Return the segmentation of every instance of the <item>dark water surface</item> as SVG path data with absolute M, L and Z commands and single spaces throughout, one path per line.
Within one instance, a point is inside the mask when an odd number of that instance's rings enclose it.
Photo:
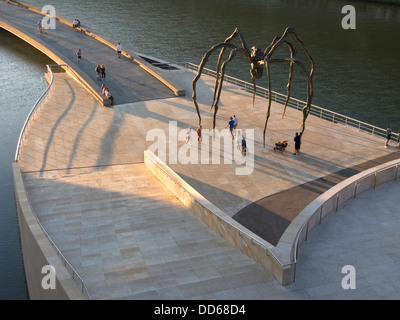
M 400 127 L 400 81 L 398 75 L 400 64 L 397 57 L 400 50 L 400 6 L 379 4 L 364 1 L 260 0 L 119 0 L 97 1 L 25 0 L 39 7 L 50 4 L 55 7 L 56 13 L 72 20 L 77 17 L 85 27 L 118 42 L 132 51 L 149 55 L 171 62 L 192 62 L 198 64 L 206 51 L 213 45 L 223 41 L 238 27 L 242 32 L 249 47 L 255 45 L 263 50 L 269 45 L 275 36 L 280 36 L 288 25 L 295 28 L 311 53 L 315 62 L 314 93 L 314 104 L 384 128 L 390 123 L 396 132 Z M 46 86 L 44 78 L 45 64 L 51 62 L 47 58 L 7 33 L 0 30 L 0 79 L 2 86 L 0 93 L 1 184 L 0 189 L 1 212 L 0 220 L 0 299 L 27 299 L 20 248 L 18 226 L 15 207 L 11 166 L 20 129 L 29 111 Z M 272 90 L 284 93 L 288 74 L 288 66 L 279 65 L 272 68 Z M 227 74 L 249 81 L 249 64 L 239 56 L 227 66 Z M 354 5 L 356 12 L 356 30 L 344 30 L 340 24 L 344 16 L 341 12 L 343 5 Z M 300 72 L 296 72 L 292 91 L 294 97 L 305 100 L 305 78 Z M 287 51 L 277 51 L 277 57 L 288 57 Z M 265 77 L 257 83 L 265 88 L 267 84 Z M 206 67 L 213 69 L 216 65 L 210 60 Z
M 47 57 L 33 49 L 27 44 L 0 28 L 0 81 L 1 85 L 0 96 L 0 174 L 1 178 L 0 191 L 0 299 L 27 299 L 25 280 L 20 243 L 18 222 L 14 194 L 13 178 L 11 168 L 20 131 L 28 113 L 47 85 L 44 76 L 46 69 L 45 65 L 52 62 Z

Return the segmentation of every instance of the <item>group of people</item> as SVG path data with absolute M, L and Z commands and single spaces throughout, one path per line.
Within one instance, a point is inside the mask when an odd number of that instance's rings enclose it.
M 229 127 L 232 137 L 233 140 L 236 134 L 237 148 L 242 151 L 242 155 L 245 156 L 247 151 L 247 146 L 245 137 L 242 135 L 241 130 L 236 130 L 238 125 L 238 119 L 235 114 L 233 117 L 230 117 L 230 120 L 225 128 L 226 129 L 229 125 Z M 203 126 L 199 125 L 196 130 L 197 138 L 198 143 L 201 144 L 202 138 L 202 127 Z M 192 128 L 190 126 L 186 134 L 186 144 L 190 143 L 191 145 Z
M 197 138 L 199 144 L 201 143 L 202 135 L 202 127 L 200 124 L 196 130 Z M 189 127 L 187 132 L 186 135 L 186 144 L 189 143 L 191 144 L 192 130 L 192 129 L 193 128 Z
M 106 70 L 104 64 L 100 65 L 95 66 L 95 71 L 97 78 L 98 82 L 99 81 L 105 80 L 106 76 Z M 110 92 L 108 88 L 106 88 L 104 84 L 102 84 L 101 89 L 101 93 L 105 95 L 108 99 L 109 97 L 112 105 L 114 104 L 114 99 Z M 75 32 L 81 25 L 80 21 L 78 19 L 74 19 L 73 23 L 71 24 Z M 82 51 L 80 47 L 76 52 L 77 61 L 78 63 L 82 61 Z M 122 47 L 120 43 L 119 42 L 117 46 L 116 47 L 117 55 L 120 59 L 121 58 L 122 52 Z M 40 33 L 44 33 L 44 29 L 42 24 L 42 20 L 37 21 L 38 28 Z
M 235 133 L 235 131 L 238 125 L 238 117 L 237 119 L 236 115 L 232 115 L 234 116 L 229 118 L 231 119 L 229 120 L 227 126 L 225 126 L 225 130 L 228 126 L 230 131 L 232 138 L 233 139 L 234 139 Z
M 95 71 L 98 82 L 99 81 L 105 80 L 106 76 L 106 70 L 104 64 L 99 64 L 95 67 Z M 101 87 L 101 92 L 105 97 L 110 99 L 111 105 L 115 104 L 114 103 L 114 98 L 111 93 L 107 86 L 106 88 L 104 82 Z M 73 29 L 75 30 L 80 27 L 80 21 L 76 18 L 73 22 Z M 119 42 L 116 48 L 116 49 L 118 57 L 121 58 L 122 48 L 120 43 Z M 79 48 L 76 53 L 77 59 L 79 63 L 82 59 L 82 50 Z
M 114 103 L 114 99 L 110 91 L 105 85 L 106 84 L 102 84 L 101 89 L 101 95 L 102 93 L 105 97 L 110 99 L 111 105 L 115 104 Z
M 388 126 L 386 131 L 386 135 L 385 148 L 387 148 L 389 144 L 390 138 L 391 140 L 392 131 L 391 126 Z M 398 132 L 397 143 L 397 147 L 400 147 L 400 129 Z
M 229 118 L 228 124 L 225 127 L 225 129 L 229 127 L 230 133 L 233 140 L 236 136 L 237 149 L 241 150 L 243 156 L 245 156 L 247 151 L 247 146 L 245 137 L 242 134 L 241 130 L 237 130 L 238 124 L 238 119 L 235 114 L 233 116 Z
M 106 73 L 105 66 L 102 64 L 101 66 L 98 64 L 95 69 L 96 74 L 97 78 L 98 81 L 102 81 L 101 80 L 106 78 Z

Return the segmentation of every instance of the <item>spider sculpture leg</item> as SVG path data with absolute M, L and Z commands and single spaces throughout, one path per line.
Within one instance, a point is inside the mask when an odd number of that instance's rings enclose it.
M 219 49 L 225 46 L 232 48 L 236 48 L 234 45 L 230 44 L 220 43 L 210 48 L 203 57 L 198 69 L 197 75 L 195 77 L 192 82 L 192 96 L 198 116 L 199 120 L 199 125 L 201 125 L 201 117 L 199 107 L 197 102 L 197 98 L 196 85 L 202 73 L 204 67 L 208 60 L 210 56 L 214 51 Z
M 266 118 L 264 126 L 263 137 L 263 144 L 265 148 L 265 139 L 267 126 L 270 115 L 270 112 L 272 100 L 271 93 L 270 95 L 271 90 L 270 73 L 269 62 L 266 62 L 265 64 L 267 72 L 268 88 L 268 93 L 269 91 L 268 98 L 268 106 L 266 114 Z
M 292 76 L 293 66 L 296 65 L 300 66 L 307 78 L 307 100 L 306 105 L 303 109 L 303 119 L 301 129 L 301 133 L 303 133 L 305 128 L 305 122 L 310 112 L 312 95 L 313 91 L 312 86 L 312 79 L 314 67 L 314 63 L 312 58 L 304 44 L 299 38 L 294 28 L 288 27 L 285 31 L 281 37 L 276 37 L 271 44 L 265 51 L 265 58 L 264 58 L 267 68 L 269 65 L 269 63 L 276 62 L 290 62 L 290 70 L 288 84 L 287 88 L 288 88 L 287 96 L 285 104 L 285 110 L 289 100 L 290 90 L 290 85 Z M 295 54 L 294 47 L 287 41 L 285 39 L 288 35 L 292 35 L 302 47 L 308 58 L 311 64 L 310 72 L 307 69 L 301 61 L 295 58 Z M 281 45 L 282 43 L 286 43 L 291 50 L 291 58 L 281 59 L 271 59 L 272 54 L 273 54 L 277 47 Z M 265 136 L 267 124 L 268 121 L 271 103 L 269 98 L 267 114 L 264 129 L 264 148 L 265 146 Z M 268 76 L 268 85 L 270 91 L 270 81 Z M 268 67 L 267 70 L 269 72 Z
M 290 63 L 289 72 L 289 76 L 287 86 L 287 93 L 284 108 L 282 116 L 282 120 L 283 119 L 285 114 L 288 102 L 289 102 L 291 89 L 291 83 L 293 75 L 294 63 L 292 62 Z M 295 56 L 295 49 L 293 45 L 289 42 L 285 41 L 289 47 L 290 49 L 291 54 L 291 58 L 292 60 Z
M 224 43 L 230 43 L 231 40 L 237 37 L 238 37 L 241 43 L 243 49 L 244 49 L 247 54 L 244 55 L 250 60 L 249 57 L 249 52 L 250 52 L 244 39 L 244 37 L 240 30 L 237 27 L 232 34 L 227 38 L 225 39 Z M 218 57 L 217 65 L 216 70 L 216 75 L 215 86 L 214 90 L 213 103 L 212 105 L 213 107 L 216 99 L 218 88 L 220 84 L 219 79 L 221 65 L 221 61 L 226 48 L 227 47 L 222 47 L 222 48 Z M 255 88 L 255 82 L 253 80 L 254 86 L 254 90 Z M 254 100 L 253 103 L 254 105 Z
M 192 95 L 199 119 L 199 124 L 201 124 L 201 118 L 199 108 L 197 102 L 196 88 L 196 84 L 201 75 L 205 65 L 207 62 L 211 54 L 216 50 L 220 49 L 220 48 L 224 49 L 228 48 L 231 49 L 230 55 L 226 61 L 222 64 L 220 72 L 217 69 L 217 74 L 220 73 L 220 78 L 216 83 L 214 95 L 214 99 L 213 103 L 211 107 L 212 109 L 214 106 L 213 125 L 213 129 L 215 129 L 216 114 L 218 110 L 218 104 L 222 88 L 226 64 L 232 60 L 236 54 L 236 52 L 239 52 L 248 58 L 249 54 L 246 50 L 242 48 L 238 48 L 234 45 L 229 43 L 224 42 L 216 45 L 209 49 L 207 53 L 203 57 L 201 62 L 198 68 L 198 72 L 192 83 L 193 94 Z M 220 58 L 219 63 L 220 65 Z

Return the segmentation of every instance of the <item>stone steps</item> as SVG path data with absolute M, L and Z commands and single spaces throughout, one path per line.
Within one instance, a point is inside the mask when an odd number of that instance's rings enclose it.
M 47 172 L 47 177 L 40 177 L 40 173 L 25 173 L 24 178 L 30 201 L 42 224 L 53 240 L 83 279 L 93 299 L 183 299 L 201 297 L 205 295 L 216 295 L 227 290 L 232 294 L 242 286 L 269 281 L 274 281 L 270 275 L 252 260 L 235 248 L 206 226 L 153 176 L 143 164 L 128 165 L 97 168 L 91 172 L 87 169 L 71 170 L 70 174 L 54 177 L 53 172 Z

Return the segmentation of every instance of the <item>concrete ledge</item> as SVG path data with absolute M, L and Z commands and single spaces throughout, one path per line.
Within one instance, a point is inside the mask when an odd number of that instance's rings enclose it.
M 77 285 L 59 257 L 57 253 L 40 226 L 33 212 L 28 199 L 25 188 L 21 171 L 18 163 L 13 163 L 12 166 L 16 201 L 21 240 L 22 251 L 29 296 L 30 300 L 83 300 L 87 299 Z M 48 273 L 42 273 L 42 268 L 47 265 L 51 265 L 55 268 L 56 274 L 56 285 L 55 289 L 43 289 L 42 284 L 42 280 Z
M 177 197 L 183 204 L 191 209 L 193 213 L 209 227 L 215 231 L 221 236 L 252 259 L 261 265 L 267 270 L 271 272 L 281 285 L 286 285 L 290 283 L 291 265 L 283 265 L 280 261 L 281 256 L 275 247 L 244 227 L 222 211 L 206 199 L 192 187 L 181 178 L 168 166 L 150 151 L 148 150 L 144 152 L 144 161 L 147 168 Z
M 346 202 L 354 198 L 358 195 L 379 185 L 400 178 L 400 160 L 398 159 L 369 169 L 359 173 L 339 183 L 321 195 L 300 212 L 300 214 L 293 220 L 280 239 L 276 247 L 283 256 L 283 261 L 296 261 L 298 246 L 305 240 L 312 229 L 320 224 L 323 219 L 333 212 L 337 211 L 340 206 Z M 293 270 L 291 282 L 295 275 Z

